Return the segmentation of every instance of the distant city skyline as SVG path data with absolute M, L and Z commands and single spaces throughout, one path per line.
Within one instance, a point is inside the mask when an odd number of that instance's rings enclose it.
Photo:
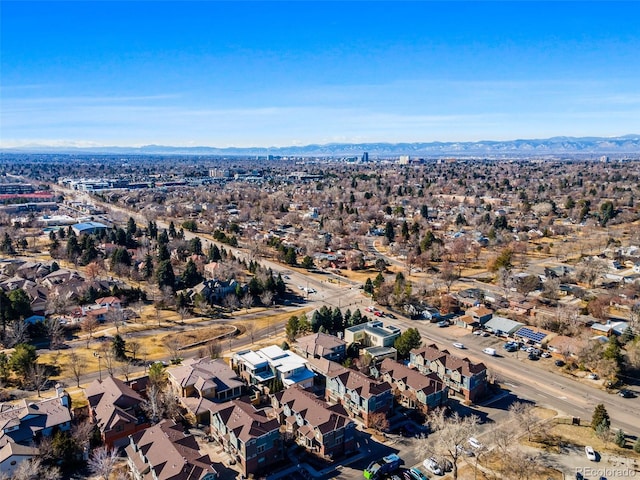
M 640 3 L 632 2 L 197 2 L 2 2 L 1 26 L 0 85 L 0 148 L 34 145 L 69 146 L 135 146 L 152 145 L 231 147 L 274 147 L 335 143 L 466 141 L 532 139 L 566 136 L 612 137 L 640 132 L 640 28 Z

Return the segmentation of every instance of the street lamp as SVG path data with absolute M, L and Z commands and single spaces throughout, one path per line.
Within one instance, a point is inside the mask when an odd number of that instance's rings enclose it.
M 95 356 L 98 360 L 99 372 L 99 381 L 101 381 L 101 355 L 96 352 L 93 352 L 94 358 Z

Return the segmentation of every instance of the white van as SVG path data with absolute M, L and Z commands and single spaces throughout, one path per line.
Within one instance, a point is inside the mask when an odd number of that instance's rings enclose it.
M 494 348 L 490 348 L 488 347 L 483 349 L 483 353 L 484 353 L 491 356 L 496 356 L 496 351 Z

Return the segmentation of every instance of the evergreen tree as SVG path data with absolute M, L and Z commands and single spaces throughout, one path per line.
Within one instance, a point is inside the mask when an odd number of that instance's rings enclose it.
M 208 251 L 208 257 L 209 261 L 214 262 L 221 260 L 221 256 L 219 248 L 215 244 L 211 244 Z
M 640 453 L 640 438 L 639 436 L 633 446 L 633 448 L 634 452 L 639 453 Z
M 595 408 L 592 418 L 591 425 L 592 429 L 596 430 L 599 426 L 603 425 L 609 428 L 610 426 L 610 418 L 608 412 L 603 404 L 598 404 Z
M 126 360 L 126 343 L 124 339 L 118 334 L 113 338 L 112 345 L 112 350 L 116 358 L 120 360 Z
M 174 222 L 172 221 L 171 220 L 169 227 L 168 235 L 172 238 L 176 238 L 177 234 Z
M 620 448 L 624 448 L 626 441 L 626 437 L 624 431 L 620 429 L 619 428 L 616 432 L 614 439 L 614 443 Z
M 302 262 L 301 266 L 306 269 L 310 269 L 314 268 L 314 261 L 312 257 L 308 255 L 305 255 L 302 261 Z
M 158 254 L 157 256 L 158 262 L 168 261 L 170 258 L 170 253 L 167 244 L 161 243 L 158 246 Z
M 168 286 L 174 289 L 175 283 L 175 276 L 170 260 L 166 260 L 159 263 L 156 273 L 156 279 L 159 287 Z
M 7 231 L 5 234 L 2 242 L 0 245 L 0 252 L 7 254 L 14 254 L 15 250 L 13 246 L 12 240 Z
M 369 294 L 373 294 L 374 290 L 374 286 L 373 283 L 370 278 L 367 278 L 364 285 L 363 290 L 365 293 Z
M 134 219 L 131 217 L 129 217 L 127 225 L 127 233 L 133 236 L 136 232 L 137 230 L 137 226 Z
M 198 272 L 197 267 L 193 260 L 189 259 L 187 263 L 184 271 L 181 277 L 182 282 L 186 288 L 190 288 L 200 283 L 203 279 L 202 275 Z
M 151 278 L 153 274 L 153 259 L 151 255 L 152 254 L 147 253 L 145 257 L 144 264 L 143 272 L 143 276 L 146 280 L 147 279 Z
M 394 346 L 398 352 L 398 354 L 402 359 L 408 356 L 410 351 L 415 348 L 419 348 L 421 346 L 422 342 L 420 334 L 416 328 L 409 328 L 398 337 L 395 341 Z
M 390 243 L 392 243 L 395 237 L 395 233 L 394 229 L 393 222 L 389 221 L 387 221 L 385 228 L 385 236 L 389 242 Z

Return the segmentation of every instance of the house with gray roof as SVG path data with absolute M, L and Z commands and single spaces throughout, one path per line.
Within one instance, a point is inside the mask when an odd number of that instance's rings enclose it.
M 494 316 L 485 324 L 485 328 L 493 332 L 505 334 L 509 336 L 513 335 L 517 331 L 526 325 L 524 323 L 515 321 L 507 318 L 506 317 Z
M 71 428 L 70 396 L 58 385 L 56 391 L 56 397 L 36 402 L 24 400 L 16 404 L 0 403 L 0 447 L 9 442 L 19 443 L 28 445 L 37 437 L 44 437 L 51 436 L 55 430 L 67 431 Z
M 347 344 L 358 343 L 366 347 L 375 346 L 392 347 L 395 341 L 400 335 L 401 332 L 399 328 L 394 326 L 384 326 L 382 321 L 374 320 L 347 328 L 344 332 L 344 339 Z
M 323 358 L 334 361 L 339 362 L 343 360 L 346 354 L 346 347 L 347 343 L 343 340 L 335 336 L 319 332 L 297 338 L 291 347 L 295 352 L 304 357 Z

